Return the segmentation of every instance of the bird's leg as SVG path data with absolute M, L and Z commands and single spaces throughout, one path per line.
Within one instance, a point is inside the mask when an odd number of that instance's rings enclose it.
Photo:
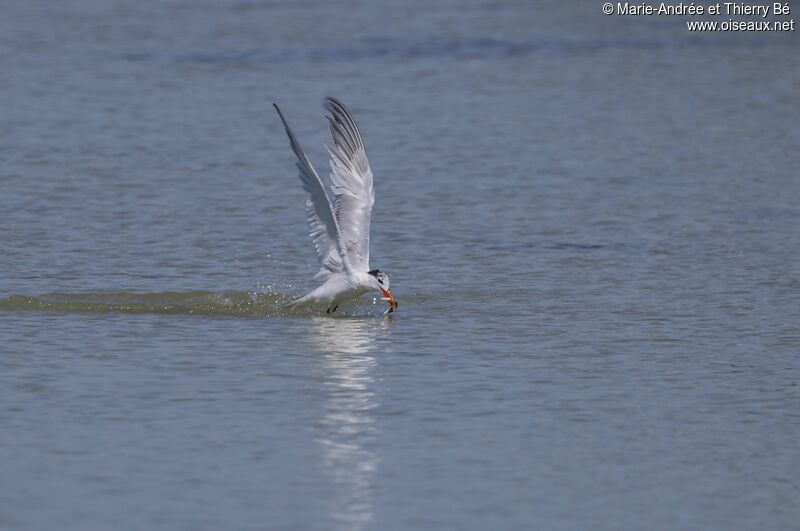
M 330 314 L 331 313 L 331 309 L 329 306 L 326 310 L 326 314 Z
M 335 313 L 337 311 L 338 307 L 338 305 L 336 305 L 333 309 L 333 313 Z

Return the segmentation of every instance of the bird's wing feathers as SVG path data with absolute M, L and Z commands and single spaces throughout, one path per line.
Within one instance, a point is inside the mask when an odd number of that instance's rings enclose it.
M 330 97 L 325 99 L 325 107 L 331 114 L 327 117 L 334 146 L 326 145 L 331 157 L 331 186 L 334 196 L 334 213 L 348 261 L 358 271 L 369 271 L 369 245 L 371 213 L 374 201 L 373 176 L 362 139 L 355 121 L 349 111 L 339 100 Z
M 310 196 L 306 203 L 307 217 L 310 228 L 310 235 L 315 246 L 322 268 L 315 278 L 324 279 L 331 273 L 340 272 L 349 266 L 341 232 L 337 220 L 326 193 L 321 180 L 298 142 L 278 106 L 273 104 L 286 130 L 292 148 L 297 158 L 297 166 L 299 170 L 299 175 L 304 189 Z

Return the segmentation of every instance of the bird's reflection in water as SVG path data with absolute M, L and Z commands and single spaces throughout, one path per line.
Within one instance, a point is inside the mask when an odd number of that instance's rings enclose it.
M 368 526 L 373 519 L 373 481 L 380 459 L 369 445 L 378 435 L 378 427 L 373 413 L 378 404 L 375 391 L 375 375 L 377 364 L 375 354 L 379 340 L 388 334 L 392 325 L 390 320 L 332 319 L 321 318 L 314 320 L 312 333 L 315 347 L 322 355 L 319 366 L 326 386 L 327 396 L 318 441 L 322 445 L 324 469 L 334 485 L 337 493 L 331 507 L 331 517 L 345 529 L 360 529 Z

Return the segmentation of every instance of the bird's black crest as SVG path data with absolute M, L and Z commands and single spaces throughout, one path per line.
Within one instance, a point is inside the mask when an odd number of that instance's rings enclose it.
M 373 276 L 377 277 L 377 274 L 381 272 L 379 271 L 381 270 L 376 269 L 369 271 L 368 270 L 368 275 L 369 274 Z

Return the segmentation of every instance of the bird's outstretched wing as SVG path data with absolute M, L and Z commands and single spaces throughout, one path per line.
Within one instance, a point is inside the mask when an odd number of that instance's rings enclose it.
M 315 278 L 323 279 L 331 273 L 340 272 L 349 268 L 346 252 L 343 242 L 342 234 L 321 180 L 298 142 L 278 106 L 273 104 L 286 130 L 292 148 L 297 158 L 297 166 L 299 170 L 299 175 L 304 189 L 310 196 L 306 203 L 307 217 L 310 228 L 310 235 L 313 241 L 322 268 Z
M 342 237 L 343 247 L 350 265 L 357 271 L 369 271 L 369 245 L 371 213 L 374 201 L 373 176 L 362 139 L 355 121 L 346 107 L 337 99 L 328 96 L 325 101 L 325 107 L 331 115 L 327 117 L 334 146 L 325 145 L 331 156 L 331 186 L 334 196 L 334 214 Z

